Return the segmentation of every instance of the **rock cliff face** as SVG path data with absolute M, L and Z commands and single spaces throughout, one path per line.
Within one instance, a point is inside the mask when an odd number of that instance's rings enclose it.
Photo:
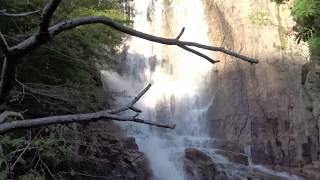
M 290 15 L 290 2 L 280 5 L 268 0 L 261 1 L 247 0 L 204 0 L 207 20 L 209 24 L 210 37 L 214 45 L 220 45 L 249 56 L 259 59 L 260 63 L 256 65 L 252 65 L 233 58 L 218 54 L 216 56 L 221 62 L 217 64 L 213 73 L 212 87 L 215 98 L 208 115 L 209 129 L 213 136 L 226 140 L 224 147 L 232 150 L 236 146 L 242 149 L 246 146 L 251 148 L 253 162 L 259 164 L 270 165 L 274 167 L 284 167 L 294 170 L 299 169 L 305 176 L 312 177 L 318 176 L 314 168 L 319 168 L 320 148 L 319 128 L 320 122 L 320 104 L 319 77 L 317 67 L 310 61 L 308 47 L 304 44 L 295 44 L 292 28 L 294 23 Z
M 146 158 L 144 154 L 140 152 L 134 138 L 125 136 L 127 135 L 117 126 L 111 122 L 100 122 L 96 123 L 91 123 L 78 126 L 78 133 L 71 131 L 69 137 L 66 133 L 66 139 L 71 142 L 75 142 L 77 151 L 77 156 L 74 161 L 65 163 L 65 166 L 71 167 L 75 172 L 67 174 L 69 173 L 62 174 L 64 179 L 80 179 L 93 180 L 97 179 L 110 180 L 145 180 L 150 179 L 150 172 Z

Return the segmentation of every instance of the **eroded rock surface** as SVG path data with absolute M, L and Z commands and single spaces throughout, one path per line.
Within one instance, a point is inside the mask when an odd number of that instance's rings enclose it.
M 212 86 L 216 90 L 212 93 L 215 97 L 213 104 L 209 111 L 209 129 L 212 135 L 225 140 L 238 147 L 251 146 L 252 158 L 255 163 L 267 165 L 274 167 L 284 167 L 295 173 L 299 173 L 308 178 L 319 178 L 320 140 L 319 136 L 320 114 L 320 98 L 318 69 L 316 65 L 310 61 L 308 47 L 304 44 L 296 44 L 292 30 L 294 23 L 290 15 L 290 2 L 280 5 L 270 1 L 234 0 L 229 1 L 219 0 L 205 0 L 206 14 L 210 29 L 210 35 L 214 44 L 223 46 L 246 55 L 260 59 L 260 64 L 252 65 L 230 57 L 219 54 L 215 55 L 223 62 L 218 63 L 213 74 Z

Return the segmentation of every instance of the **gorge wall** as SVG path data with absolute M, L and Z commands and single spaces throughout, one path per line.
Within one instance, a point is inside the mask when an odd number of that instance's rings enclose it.
M 292 30 L 294 23 L 290 15 L 290 1 L 286 4 L 277 4 L 268 0 L 259 1 L 249 0 L 204 0 L 206 16 L 209 27 L 210 37 L 214 45 L 225 47 L 260 60 L 260 64 L 252 65 L 224 55 L 219 54 L 215 55 L 221 62 L 216 64 L 213 73 L 213 79 L 210 86 L 215 90 L 212 94 L 215 98 L 209 110 L 208 117 L 210 125 L 208 126 L 213 136 L 222 139 L 227 142 L 220 144 L 223 148 L 242 151 L 244 147 L 251 148 L 253 162 L 280 168 L 285 167 L 311 177 L 317 176 L 316 170 L 311 169 L 319 167 L 320 149 L 319 127 L 320 123 L 320 107 L 319 78 L 315 65 L 310 61 L 308 47 L 304 44 L 296 44 Z

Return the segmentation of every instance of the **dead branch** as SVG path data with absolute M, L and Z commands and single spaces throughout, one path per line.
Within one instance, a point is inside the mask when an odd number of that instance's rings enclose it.
M 8 43 L 7 42 L 3 34 L 0 32 L 0 47 L 3 53 L 6 55 L 9 49 Z
M 57 180 L 53 174 L 52 173 L 48 166 L 45 164 L 41 158 L 40 154 L 39 153 L 39 157 L 38 157 L 40 162 L 46 169 L 52 178 L 52 179 Z
M 51 19 L 61 0 L 50 0 L 43 10 L 39 26 L 39 30 L 32 35 L 16 45 L 10 47 L 1 33 L 0 34 L 0 47 L 5 56 L 2 68 L 2 73 L 0 85 L 0 104 L 4 104 L 13 86 L 16 68 L 19 63 L 21 58 L 35 49 L 46 43 L 51 39 L 62 32 L 70 30 L 80 26 L 92 24 L 102 24 L 129 35 L 150 41 L 162 44 L 176 46 L 195 54 L 213 63 L 219 62 L 196 50 L 190 47 L 194 47 L 206 50 L 220 52 L 240 59 L 250 63 L 258 63 L 258 60 L 253 58 L 248 57 L 222 47 L 216 47 L 188 41 L 181 41 L 180 38 L 185 31 L 184 27 L 176 38 L 165 38 L 141 32 L 125 26 L 107 17 L 99 16 L 94 16 L 82 17 L 63 21 L 50 27 Z M 55 124 L 62 124 L 76 122 L 87 122 L 101 120 L 131 121 L 161 127 L 174 129 L 175 125 L 165 125 L 146 121 L 138 118 L 138 114 L 142 111 L 133 106 L 151 86 L 149 85 L 127 105 L 119 108 L 91 113 L 54 116 L 34 119 L 16 121 L 8 122 L 0 124 L 0 134 L 17 129 L 37 127 L 45 126 Z M 137 114 L 133 116 L 121 116 L 116 114 L 128 110 L 135 111 Z M 2 114 L 3 119 L 7 118 L 6 114 Z M 0 13 L 7 13 L 4 11 L 0 11 Z
M 149 122 L 142 119 L 140 119 L 134 116 L 126 116 L 116 115 L 108 113 L 108 110 L 103 110 L 105 111 L 100 111 L 92 113 L 77 114 L 69 115 L 63 115 L 53 116 L 41 118 L 31 119 L 16 121 L 9 122 L 0 124 L 0 134 L 2 134 L 6 133 L 10 131 L 21 129 L 26 129 L 51 125 L 58 124 L 65 124 L 77 122 L 79 123 L 90 122 L 101 120 L 112 120 L 119 121 L 134 122 L 165 128 L 174 129 L 176 125 L 171 125 L 169 124 L 167 125 L 154 122 Z
M 185 30 L 185 27 L 183 27 L 180 32 L 176 38 L 176 40 L 179 40 L 183 34 Z
M 258 63 L 258 59 L 251 58 L 226 49 L 222 47 L 215 47 L 187 41 L 180 41 L 179 39 L 182 35 L 184 31 L 184 27 L 177 37 L 172 39 L 155 36 L 138 31 L 125 26 L 107 17 L 99 16 L 90 16 L 67 20 L 61 22 L 49 27 L 54 11 L 56 10 L 61 1 L 62 0 L 51 0 L 45 7 L 42 13 L 41 20 L 38 31 L 33 34 L 33 35 L 12 47 L 8 47 L 4 38 L 0 39 L 1 48 L 8 52 L 11 55 L 5 57 L 0 85 L 0 103 L 3 104 L 7 98 L 8 95 L 13 86 L 16 67 L 20 62 L 19 59 L 47 42 L 55 36 L 63 32 L 83 25 L 96 24 L 103 24 L 105 25 L 132 36 L 138 37 L 146 40 L 163 44 L 177 46 L 183 49 L 206 59 L 212 63 L 218 62 L 196 50 L 189 48 L 194 47 L 207 50 L 220 52 L 240 59 L 250 63 Z
M 49 28 L 49 32 L 50 36 L 46 42 L 51 38 L 63 32 L 74 28 L 79 26 L 91 24 L 103 24 L 110 27 L 127 34 L 144 39 L 150 41 L 159 43 L 167 45 L 172 45 L 181 47 L 182 45 L 184 47 L 189 46 L 207 50 L 221 52 L 228 55 L 235 57 L 250 63 L 256 63 L 260 62 L 256 59 L 248 57 L 226 49 L 222 47 L 217 47 L 186 41 L 181 41 L 176 38 L 171 39 L 152 35 L 135 30 L 125 26 L 107 17 L 99 16 L 89 16 L 87 17 L 83 17 L 75 19 L 67 20 L 61 22 Z M 9 50 L 17 52 L 21 55 L 25 55 L 45 42 L 39 42 L 35 34 L 27 39 L 15 46 Z M 188 51 L 191 51 L 187 48 L 182 48 Z M 197 51 L 197 55 L 202 54 Z M 197 50 L 193 50 L 192 53 L 193 53 Z M 180 34 L 182 35 L 183 31 Z
M 50 24 L 53 14 L 57 8 L 61 1 L 62 0 L 50 0 L 50 1 L 45 7 L 43 10 L 41 17 L 41 21 L 39 27 L 39 32 L 37 33 L 41 34 L 44 33 L 48 33 L 48 28 Z
M 24 119 L 23 115 L 21 113 L 10 111 L 4 111 L 4 112 L 0 114 L 0 124 L 6 122 L 4 121 L 10 117 L 17 117 L 21 119 Z
M 200 52 L 188 47 L 183 45 L 179 45 L 179 47 L 183 48 L 181 49 L 185 49 L 185 50 L 197 55 L 207 60 L 212 63 L 216 63 L 220 61 L 214 60 L 208 56 Z
M 2 9 L 4 10 L 0 10 L 0 16 L 15 17 L 20 17 L 29 16 L 37 13 L 41 11 L 38 10 L 29 12 L 19 13 L 8 13 L 6 9 Z
M 117 113 L 123 112 L 128 110 L 132 110 L 135 103 L 147 92 L 151 86 L 151 84 L 147 84 L 149 85 L 143 89 L 131 102 L 124 106 L 119 108 L 109 110 L 105 110 L 91 113 L 76 114 L 66 115 L 51 116 L 47 117 L 32 119 L 21 120 L 8 122 L 0 124 L 0 135 L 14 130 L 21 129 L 27 129 L 36 127 L 40 127 L 57 124 L 65 124 L 77 122 L 81 123 L 86 122 L 91 122 L 99 120 L 106 120 L 106 121 L 110 120 L 135 122 L 165 128 L 174 129 L 176 125 L 170 124 L 161 124 L 159 123 L 146 121 L 142 119 L 138 118 L 139 113 L 135 115 L 131 116 L 127 116 L 117 115 Z M 139 111 L 133 110 L 139 112 Z
M 142 111 L 134 107 L 134 106 L 145 93 L 150 89 L 151 85 L 152 84 L 148 84 L 147 87 L 146 87 L 135 97 L 134 98 L 132 101 L 125 106 L 115 109 L 114 109 L 107 111 L 111 114 L 114 114 L 129 110 L 129 109 L 136 112 L 137 113 L 141 113 Z
M 220 61 L 218 61 L 214 60 L 208 56 L 200 52 L 188 47 L 184 45 L 177 45 L 181 48 L 192 53 L 201 57 L 207 60 L 212 63 L 216 63 Z M 177 41 L 181 38 L 185 30 L 185 27 L 183 27 L 181 31 L 177 37 L 176 38 Z

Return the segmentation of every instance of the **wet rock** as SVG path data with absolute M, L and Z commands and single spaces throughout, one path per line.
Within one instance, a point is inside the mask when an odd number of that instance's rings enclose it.
M 248 156 L 242 153 L 238 153 L 230 151 L 222 150 L 216 150 L 215 152 L 225 157 L 230 161 L 236 163 L 244 165 L 249 165 Z
M 185 150 L 184 163 L 184 167 L 186 172 L 187 178 L 187 180 L 223 180 L 227 179 L 225 172 L 219 170 L 213 160 L 207 155 L 203 152 L 200 151 L 196 149 L 191 148 Z

